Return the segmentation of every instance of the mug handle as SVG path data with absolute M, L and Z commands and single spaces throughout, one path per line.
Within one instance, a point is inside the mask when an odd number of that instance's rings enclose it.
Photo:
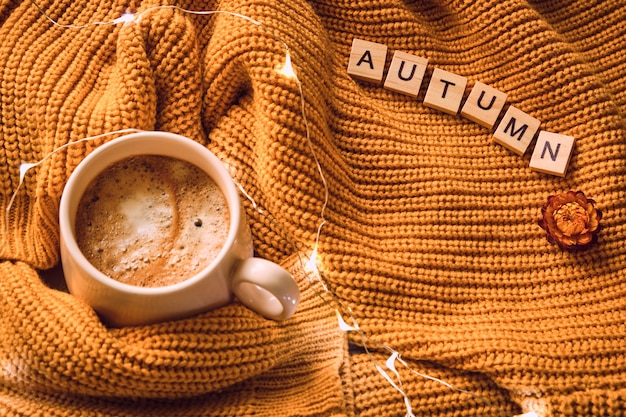
M 242 303 L 254 311 L 269 319 L 278 320 L 283 320 L 292 316 L 299 301 L 300 295 L 298 286 L 292 275 L 283 268 L 275 263 L 265 259 L 252 257 L 241 261 L 234 271 L 232 278 L 232 291 Z

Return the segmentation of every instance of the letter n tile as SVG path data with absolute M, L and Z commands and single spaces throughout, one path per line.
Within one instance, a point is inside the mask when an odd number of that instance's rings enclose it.
M 545 131 L 541 131 L 538 136 L 536 144 L 529 165 L 532 170 L 557 176 L 564 177 L 574 148 L 574 137 Z

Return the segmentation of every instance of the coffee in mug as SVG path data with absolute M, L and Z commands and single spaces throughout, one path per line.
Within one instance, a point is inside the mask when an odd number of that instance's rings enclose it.
M 221 190 L 207 174 L 192 164 L 181 160 L 159 155 L 142 155 L 128 158 L 115 163 L 106 168 L 89 184 L 78 205 L 75 227 L 78 246 L 89 262 L 109 277 L 126 284 L 148 287 L 166 286 L 180 282 L 198 273 L 217 257 L 227 238 L 230 220 L 227 202 Z
M 297 284 L 292 276 L 276 263 L 254 256 L 253 243 L 237 187 L 222 162 L 205 147 L 190 139 L 168 132 L 139 132 L 114 139 L 100 146 L 88 155 L 73 171 L 62 194 L 59 213 L 61 259 L 65 280 L 70 293 L 90 305 L 108 325 L 116 327 L 149 324 L 186 317 L 222 306 L 237 298 L 250 309 L 270 319 L 281 320 L 288 318 L 294 313 L 300 296 Z

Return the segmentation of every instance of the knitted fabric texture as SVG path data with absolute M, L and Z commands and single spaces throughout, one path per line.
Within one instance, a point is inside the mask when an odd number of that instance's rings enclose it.
M 387 345 L 398 351 L 410 368 L 397 369 L 415 415 L 510 416 L 533 410 L 540 415 L 626 415 L 626 151 L 624 111 L 626 107 L 626 6 L 623 2 L 488 0 L 405 2 L 397 0 L 363 1 L 237 0 L 176 3 L 192 10 L 225 10 L 254 18 L 272 31 L 233 15 L 192 15 L 147 1 L 40 0 L 37 7 L 30 1 L 0 0 L 0 199 L 2 203 L 0 261 L 0 415 L 127 416 L 143 415 L 394 416 L 407 412 L 403 397 L 373 365 L 388 360 Z M 64 148 L 27 173 L 20 188 L 20 162 L 37 162 L 59 147 L 89 136 L 129 128 L 176 132 L 204 144 L 220 158 L 255 204 L 243 196 L 258 255 L 283 264 L 298 280 L 303 298 L 294 317 L 281 323 L 265 320 L 237 303 L 193 317 L 155 325 L 116 329 L 105 327 L 91 308 L 49 281 L 47 271 L 59 264 L 58 207 L 64 184 L 79 161 L 114 135 Z M 346 71 L 353 38 L 364 39 L 429 59 L 424 85 L 435 67 L 469 78 L 468 90 L 478 80 L 508 94 L 507 102 L 542 121 L 542 129 L 576 137 L 574 154 L 564 179 L 529 169 L 530 151 L 521 157 L 494 143 L 491 131 L 460 116 L 446 114 L 423 105 L 424 86 L 416 99 L 350 77 Z M 604 214 L 597 244 L 585 252 L 568 253 L 549 243 L 538 223 L 547 197 L 570 190 L 583 191 Z M 326 220 L 319 240 L 318 267 L 325 282 L 370 340 L 340 329 L 335 312 L 318 282 L 309 280 L 302 269 L 301 255 L 311 253 L 320 221 Z M 297 84 L 277 71 L 285 59 L 285 48 L 276 38 L 286 41 L 302 87 L 313 153 L 308 143 Z M 147 11 L 133 22 L 70 28 L 54 26 L 41 11 L 60 23 L 77 25 L 117 19 L 126 11 Z M 327 183 L 329 201 L 321 218 Z M 420 374 L 446 381 L 459 391 Z

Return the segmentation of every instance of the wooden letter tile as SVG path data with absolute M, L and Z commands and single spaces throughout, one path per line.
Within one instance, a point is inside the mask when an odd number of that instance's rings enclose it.
M 536 171 L 562 177 L 564 177 L 574 148 L 574 137 L 544 131 L 540 131 L 530 162 L 530 168 Z
M 380 84 L 382 82 L 384 69 L 387 55 L 387 45 L 367 41 L 355 38 L 353 41 L 347 71 L 353 77 L 367 81 Z
M 487 128 L 491 129 L 495 123 L 506 101 L 506 94 L 477 80 L 461 111 L 461 115 L 468 119 L 473 121 Z
M 424 58 L 399 51 L 395 51 L 390 66 L 384 85 L 384 88 L 415 97 L 418 95 L 426 69 L 428 60 Z
M 457 113 L 461 103 L 467 82 L 467 78 L 453 73 L 448 72 L 435 67 L 426 94 L 424 101 L 424 105 L 453 115 Z
M 533 117 L 513 106 L 510 106 L 498 126 L 493 136 L 493 140 L 497 143 L 507 148 L 516 154 L 520 156 L 524 154 L 539 128 L 541 122 L 537 119 Z

